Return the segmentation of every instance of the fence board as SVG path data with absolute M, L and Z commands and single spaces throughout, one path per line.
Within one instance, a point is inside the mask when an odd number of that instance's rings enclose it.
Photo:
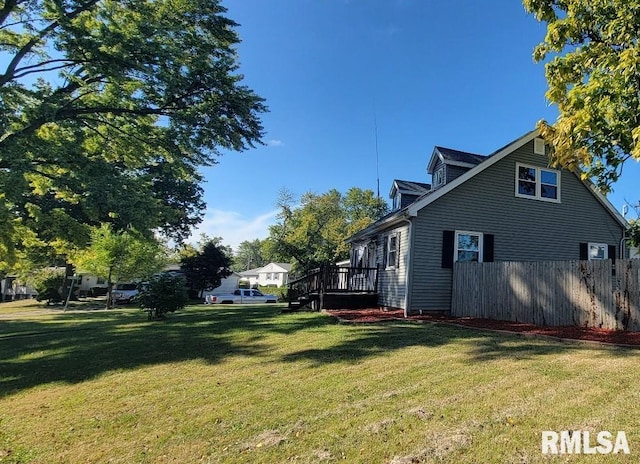
M 640 260 L 618 260 L 615 265 L 615 274 L 611 260 L 600 261 L 583 261 L 496 262 L 492 263 L 455 263 L 453 275 L 452 315 L 460 317 L 466 316 L 532 323 L 539 325 L 569 325 L 624 330 L 640 331 Z

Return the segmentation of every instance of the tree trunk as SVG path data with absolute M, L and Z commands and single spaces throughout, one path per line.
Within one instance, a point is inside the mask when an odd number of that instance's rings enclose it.
M 106 305 L 106 309 L 111 309 L 112 305 L 112 291 L 113 287 L 112 276 L 112 267 L 110 267 L 109 270 L 107 281 L 107 294 Z

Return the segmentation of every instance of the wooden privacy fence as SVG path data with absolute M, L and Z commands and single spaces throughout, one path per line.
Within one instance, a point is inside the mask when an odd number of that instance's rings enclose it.
M 452 315 L 458 317 L 471 317 L 531 323 L 538 325 L 595 327 L 621 330 L 640 331 L 640 260 L 617 260 L 614 265 L 611 260 L 585 261 L 494 262 L 490 263 L 456 263 L 453 272 L 452 301 Z

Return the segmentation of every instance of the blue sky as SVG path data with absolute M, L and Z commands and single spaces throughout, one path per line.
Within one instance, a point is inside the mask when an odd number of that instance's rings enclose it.
M 238 31 L 243 41 L 238 50 L 246 84 L 266 99 L 271 111 L 263 117 L 267 145 L 242 153 L 226 153 L 218 165 L 204 170 L 208 210 L 200 230 L 222 238 L 234 248 L 241 240 L 267 237 L 267 226 L 275 221 L 277 193 L 283 186 L 298 195 L 308 191 L 321 193 L 333 188 L 344 191 L 353 186 L 376 190 L 376 119 L 381 195 L 387 198 L 393 178 L 429 182 L 425 167 L 435 144 L 486 155 L 534 128 L 538 119 L 556 120 L 557 110 L 545 101 L 546 84 L 543 65 L 532 62 L 532 48 L 543 39 L 545 29 L 515 0 L 480 2 L 468 0 L 433 1 L 419 0 L 225 0 L 229 16 L 241 25 Z M 633 181 L 640 173 L 640 168 L 636 162 L 626 167 L 622 180 L 615 187 L 610 199 L 619 210 L 625 200 L 637 203 L 640 197 Z

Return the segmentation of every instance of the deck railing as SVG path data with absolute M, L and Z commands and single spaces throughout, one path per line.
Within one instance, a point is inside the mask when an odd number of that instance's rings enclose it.
M 324 293 L 376 293 L 378 284 L 378 267 L 344 267 L 326 264 L 312 270 L 305 275 L 290 281 L 288 285 L 289 302 L 303 298 L 307 298 L 313 295 L 320 295 Z

